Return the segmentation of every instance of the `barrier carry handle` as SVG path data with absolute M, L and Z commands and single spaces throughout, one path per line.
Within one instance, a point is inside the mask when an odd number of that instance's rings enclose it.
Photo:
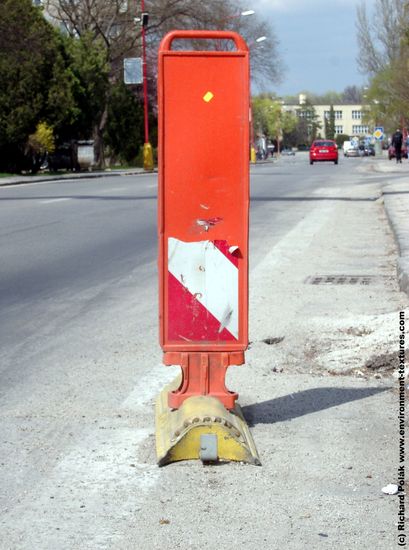
M 198 30 L 176 30 L 168 33 L 163 39 L 160 45 L 159 51 L 171 51 L 172 42 L 176 39 L 180 39 L 191 40 L 195 39 L 224 40 L 230 40 L 234 42 L 237 49 L 237 51 L 248 52 L 249 48 L 243 38 L 238 33 L 230 31 L 220 31 Z

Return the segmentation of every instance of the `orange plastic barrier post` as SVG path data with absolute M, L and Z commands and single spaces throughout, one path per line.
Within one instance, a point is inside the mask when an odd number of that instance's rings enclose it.
M 229 365 L 244 364 L 244 353 L 248 345 L 248 220 L 249 198 L 249 51 L 244 41 L 237 33 L 217 31 L 173 31 L 164 37 L 159 50 L 158 107 L 159 111 L 159 201 L 158 205 L 160 312 L 160 343 L 164 352 L 164 365 L 177 364 L 182 367 L 182 381 L 179 389 L 169 394 L 169 408 L 179 408 L 185 399 L 192 396 L 205 395 L 216 397 L 230 410 L 239 396 L 225 388 L 225 374 Z M 204 51 L 171 49 L 177 40 L 185 44 L 198 39 L 232 42 L 232 51 Z

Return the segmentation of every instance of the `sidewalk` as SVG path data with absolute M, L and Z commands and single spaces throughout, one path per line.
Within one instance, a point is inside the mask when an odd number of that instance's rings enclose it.
M 382 192 L 384 203 L 386 213 L 393 231 L 400 255 L 397 268 L 400 288 L 409 295 L 409 161 L 404 158 L 400 165 L 393 161 L 389 161 L 387 158 L 375 160 L 370 164 L 370 169 L 376 172 L 385 174 L 385 180 L 382 186 Z M 392 176 L 394 180 L 388 180 L 387 174 Z M 401 174 L 402 178 L 396 176 Z
M 136 175 L 156 172 L 156 169 L 152 172 L 147 172 L 142 168 L 130 168 L 128 169 L 112 170 L 85 172 L 64 172 L 53 175 L 40 174 L 35 176 L 29 176 L 19 175 L 2 178 L 0 178 L 0 187 L 15 185 L 32 183 L 49 182 L 64 180 L 99 178 L 109 176 L 119 176 Z

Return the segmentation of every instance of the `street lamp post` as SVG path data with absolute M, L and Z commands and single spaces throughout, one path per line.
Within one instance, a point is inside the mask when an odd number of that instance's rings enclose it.
M 375 142 L 375 155 L 378 156 L 382 155 L 382 144 L 380 139 L 376 139 Z M 379 105 L 379 100 L 375 99 L 374 98 L 373 102 L 375 105 Z M 376 121 L 375 122 L 375 126 L 377 126 L 378 125 Z
M 148 107 L 147 71 L 146 54 L 146 29 L 148 22 L 148 15 L 145 11 L 145 1 L 141 0 L 141 20 L 142 28 L 141 32 L 142 42 L 142 66 L 143 86 L 144 108 L 144 135 L 143 158 L 143 166 L 145 170 L 152 171 L 154 166 L 153 159 L 153 152 L 152 147 L 149 141 L 149 130 Z
M 283 127 L 282 129 L 283 123 L 282 111 L 284 103 L 284 101 L 283 100 L 279 100 L 280 106 L 281 104 L 279 117 L 280 127 L 278 128 L 277 143 L 277 154 L 279 157 L 281 153 L 280 146 L 280 139 L 283 138 Z

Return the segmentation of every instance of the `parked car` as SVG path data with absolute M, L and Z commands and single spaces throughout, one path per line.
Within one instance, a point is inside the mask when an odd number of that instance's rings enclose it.
M 393 145 L 390 145 L 388 149 L 388 156 L 389 160 L 391 160 L 396 157 L 395 148 Z M 404 143 L 402 146 L 401 153 L 401 157 L 404 158 L 408 158 L 408 152 L 407 147 Z
M 365 146 L 362 144 L 358 146 L 358 153 L 360 157 L 366 156 L 365 155 Z
M 374 145 L 366 145 L 364 150 L 365 152 L 365 156 L 375 156 L 375 149 Z
M 334 162 L 334 164 L 338 164 L 338 149 L 335 141 L 331 140 L 315 140 L 312 144 L 310 148 L 309 158 L 311 166 L 315 162 L 327 161 Z
M 343 144 L 342 148 L 343 150 L 344 156 L 346 155 L 346 151 L 353 146 L 352 142 L 350 141 L 344 141 Z
M 288 148 L 284 148 L 281 152 L 282 155 L 293 156 L 295 155 L 295 153 L 292 149 Z
M 345 156 L 348 157 L 359 157 L 359 151 L 358 147 L 352 146 L 345 151 Z
M 74 142 L 65 143 L 57 147 L 56 150 L 48 155 L 48 166 L 51 171 L 57 171 L 63 169 L 74 171 L 79 171 L 80 167 L 78 163 L 76 146 Z

